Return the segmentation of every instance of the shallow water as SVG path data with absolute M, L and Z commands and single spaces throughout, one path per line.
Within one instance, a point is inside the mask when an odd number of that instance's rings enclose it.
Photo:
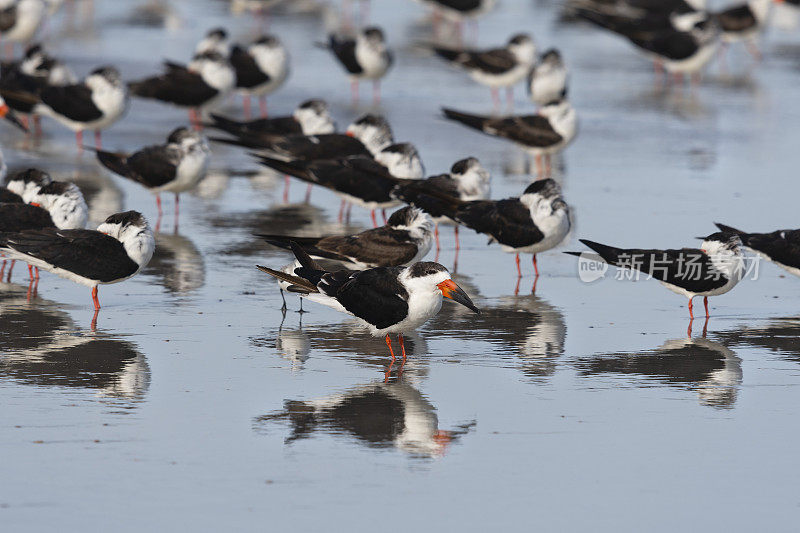
M 518 30 L 532 31 L 541 47 L 559 46 L 572 69 L 571 96 L 581 118 L 581 132 L 556 171 L 578 221 L 569 244 L 538 257 L 542 274 L 531 296 L 532 268 L 527 262 L 518 292 L 513 258 L 469 231 L 462 231 L 455 279 L 484 311 L 481 317 L 446 303 L 440 315 L 408 339 L 410 357 L 400 376 L 396 365 L 383 383 L 390 362 L 383 345 L 340 314 L 307 302 L 302 316 L 293 295 L 284 319 L 278 289 L 254 265 L 283 266 L 289 257 L 252 237 L 259 232 L 310 234 L 353 231 L 369 226 L 369 214 L 355 207 L 351 227 L 338 225 L 335 195 L 314 189 L 310 205 L 302 204 L 306 186 L 292 182 L 290 204 L 282 205 L 283 180 L 269 175 L 241 176 L 256 168 L 241 151 L 214 145 L 213 173 L 194 195 L 182 198 L 179 230 L 174 232 L 171 198 L 166 197 L 156 256 L 143 274 L 123 284 L 101 287 L 97 330 L 92 332 L 90 291 L 47 274 L 29 297 L 24 266 L 17 266 L 11 283 L 0 283 L 0 522 L 7 531 L 147 528 L 208 530 L 349 528 L 486 530 L 486 526 L 560 530 L 791 529 L 798 512 L 795 408 L 800 380 L 799 282 L 771 264 L 762 264 L 759 278 L 713 300 L 706 335 L 700 319 L 688 337 L 685 301 L 652 282 L 578 281 L 576 261 L 559 250 L 581 250 L 579 236 L 618 245 L 673 247 L 692 245 L 718 221 L 756 231 L 798 227 L 792 196 L 797 191 L 797 63 L 800 37 L 773 31 L 764 44 L 766 60 L 755 66 L 741 49 L 729 53 L 730 73 L 714 69 L 698 89 L 656 88 L 649 65 L 621 40 L 587 28 L 558 25 L 556 8 L 544 2 L 507 0 L 480 24 L 479 43 L 496 44 Z M 456 160 L 474 154 L 493 172 L 493 197 L 517 196 L 529 181 L 520 151 L 439 119 L 438 106 L 489 111 L 489 93 L 415 49 L 422 10 L 414 3 L 373 2 L 372 20 L 385 26 L 399 54 L 385 85 L 381 110 L 388 115 L 397 139 L 415 142 L 430 174 L 444 172 Z M 170 30 L 132 25 L 127 17 L 137 3 L 97 2 L 96 23 L 89 29 L 62 31 L 58 21 L 47 30 L 50 47 L 83 74 L 102 62 L 118 64 L 127 80 L 151 73 L 161 59 L 186 59 L 195 41 L 209 27 L 222 24 L 244 39 L 257 28 L 252 20 L 227 16 L 221 2 L 173 2 L 179 24 Z M 137 208 L 154 221 L 155 203 L 147 191 L 102 172 L 87 153 L 77 157 L 71 134 L 46 121 L 46 139 L 35 147 L 7 126 L 0 129 L 3 150 L 11 168 L 35 165 L 76 181 L 87 193 L 95 222 L 118 210 Z M 287 113 L 300 100 L 319 95 L 329 99 L 341 127 L 369 107 L 351 108 L 348 83 L 324 53 L 308 47 L 323 31 L 317 18 L 277 15 L 270 23 L 294 54 L 293 73 L 286 87 L 269 99 L 272 113 Z M 106 146 L 123 149 L 162 141 L 170 130 L 186 121 L 184 112 L 135 100 L 127 117 L 103 136 Z M 454 267 L 452 228 L 443 227 L 441 263 Z M 528 108 L 518 87 L 516 109 Z

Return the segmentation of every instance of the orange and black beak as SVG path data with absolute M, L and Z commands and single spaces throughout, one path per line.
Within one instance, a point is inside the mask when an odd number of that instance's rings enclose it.
M 0 118 L 4 118 L 21 129 L 27 133 L 28 129 L 21 121 L 14 111 L 10 109 L 8 105 L 4 103 L 5 104 L 0 105 Z
M 463 305 L 478 314 L 480 314 L 480 310 L 476 307 L 465 292 L 454 282 L 450 279 L 438 284 L 437 286 L 441 291 L 444 297 L 452 300 Z

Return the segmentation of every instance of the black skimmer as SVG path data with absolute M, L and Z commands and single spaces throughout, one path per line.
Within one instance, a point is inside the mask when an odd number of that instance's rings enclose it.
M 206 35 L 197 45 L 195 49 L 195 55 L 203 54 L 211 52 L 215 52 L 223 57 L 230 58 L 232 47 L 228 39 L 228 32 L 223 28 L 215 28 L 208 31 Z
M 796 276 L 800 276 L 800 230 L 779 230 L 769 233 L 747 233 L 723 224 L 715 223 L 721 231 L 739 235 L 744 246 L 771 261 Z
M 383 31 L 376 27 L 370 27 L 359 31 L 357 35 L 353 38 L 338 36 L 333 34 L 329 36 L 328 43 L 319 45 L 331 51 L 347 72 L 351 79 L 353 103 L 358 103 L 359 80 L 373 80 L 373 102 L 377 104 L 380 100 L 380 81 L 386 74 L 393 62 L 393 57 L 387 46 Z
M 536 104 L 540 106 L 566 98 L 567 94 L 568 71 L 558 50 L 550 49 L 543 54 L 539 62 L 529 72 L 527 85 L 530 98 Z
M 205 139 L 200 133 L 185 127 L 179 127 L 169 134 L 166 144 L 149 146 L 132 154 L 97 151 L 97 158 L 101 164 L 116 174 L 141 184 L 156 195 L 159 218 L 162 214 L 160 192 L 171 192 L 175 194 L 175 215 L 177 220 L 179 205 L 179 194 L 194 188 L 205 175 L 208 167 L 210 151 Z
M 0 250 L 12 259 L 22 260 L 34 266 L 92 288 L 92 295 L 95 311 L 99 311 L 98 285 L 121 282 L 135 275 L 148 263 L 154 252 L 155 244 L 153 233 L 143 216 L 134 210 L 109 216 L 96 230 L 77 229 L 73 230 L 46 229 L 0 234 Z
M 477 158 L 471 157 L 456 162 L 451 168 L 450 173 L 430 177 L 423 180 L 406 180 L 396 185 L 392 190 L 392 195 L 427 212 L 433 219 L 436 224 L 434 231 L 437 253 L 440 249 L 438 224 L 448 222 L 455 223 L 454 229 L 455 233 L 456 250 L 460 250 L 458 224 L 447 216 L 448 210 L 441 210 L 441 201 L 427 201 L 431 194 L 451 196 L 465 202 L 489 199 L 491 174 L 482 166 Z
M 36 44 L 27 48 L 24 56 L 20 61 L 0 64 L 0 94 L 5 94 L 8 106 L 15 111 L 28 115 L 32 114 L 35 106 L 39 102 L 41 91 L 48 86 L 61 86 L 74 84 L 77 80 L 69 69 L 60 62 L 46 54 L 41 45 Z M 39 120 L 38 115 L 34 115 L 36 133 L 40 135 Z
M 404 361 L 406 358 L 403 334 L 417 329 L 440 311 L 443 296 L 461 304 L 476 312 L 481 313 L 467 295 L 452 279 L 447 269 L 438 263 L 428 262 L 419 262 L 407 267 L 381 267 L 355 272 L 348 271 L 328 272 L 323 270 L 297 245 L 292 245 L 295 256 L 302 266 L 296 269 L 293 275 L 258 265 L 258 269 L 290 284 L 289 290 L 316 302 L 355 316 L 375 337 L 384 337 L 394 362 L 395 357 L 392 348 L 390 334 L 397 333 Z
M 536 47 L 532 38 L 527 34 L 517 34 L 510 38 L 505 47 L 484 50 L 466 49 L 454 49 L 437 47 L 433 49 L 438 56 L 463 69 L 476 81 L 491 88 L 493 101 L 496 108 L 500 106 L 498 90 L 504 86 L 507 90 L 507 98 L 509 107 L 513 107 L 513 86 L 525 79 L 536 60 Z
M 33 113 L 50 117 L 76 132 L 76 138 L 79 149 L 82 149 L 82 135 L 84 130 L 94 130 L 97 149 L 101 149 L 101 131 L 114 123 L 122 117 L 128 106 L 128 91 L 121 79 L 119 71 L 115 67 L 107 66 L 94 69 L 82 82 L 60 86 L 48 86 L 41 90 L 40 95 L 41 103 L 33 107 Z
M 274 246 L 290 250 L 292 242 L 296 243 L 312 258 L 335 261 L 352 270 L 360 270 L 377 267 L 392 267 L 405 265 L 420 261 L 425 257 L 432 247 L 433 224 L 430 217 L 420 210 L 412 207 L 404 207 L 391 215 L 384 226 L 372 229 L 353 235 L 317 237 L 306 237 L 271 235 L 258 235 Z
M 537 172 L 541 174 L 541 156 L 546 156 L 547 169 L 544 174 L 549 174 L 550 156 L 564 149 L 576 136 L 578 127 L 577 114 L 567 99 L 562 99 L 543 105 L 536 115 L 515 115 L 503 117 L 496 117 L 470 114 L 443 107 L 445 117 L 492 136 L 507 139 L 521 147 L 536 158 Z
M 420 195 L 414 199 L 414 204 L 434 209 L 451 219 L 479 233 L 488 234 L 491 238 L 489 242 L 496 242 L 501 245 L 503 251 L 516 254 L 518 277 L 522 277 L 519 253 L 532 253 L 536 279 L 539 275 L 537 259 L 537 254 L 551 249 L 561 244 L 567 236 L 571 228 L 569 208 L 563 198 L 560 186 L 552 179 L 534 181 L 526 188 L 521 196 L 497 201 L 485 200 L 465 202 L 451 196 L 432 193 Z
M 49 174 L 37 169 L 28 169 L 14 174 L 7 179 L 6 186 L 8 190 L 17 195 L 26 203 L 30 203 L 35 197 L 42 186 L 51 183 L 52 180 Z
M 383 209 L 385 222 L 385 209 L 395 206 L 399 203 L 391 194 L 393 187 L 402 179 L 416 180 L 424 177 L 424 168 L 416 148 L 407 142 L 388 146 L 374 156 L 353 156 L 335 159 L 306 162 L 300 161 L 288 162 L 265 156 L 255 154 L 261 164 L 280 172 L 300 179 L 308 183 L 325 187 L 334 191 L 346 202 L 358 204 L 371 211 L 373 225 L 377 227 L 375 209 Z M 343 212 L 340 208 L 340 219 Z
M 201 114 L 218 104 L 222 100 L 234 89 L 237 77 L 233 68 L 225 57 L 214 51 L 210 51 L 195 56 L 188 66 L 168 62 L 164 64 L 166 71 L 161 75 L 128 84 L 132 93 L 137 96 L 169 103 L 189 109 L 190 119 L 196 127 L 200 126 Z
M 325 432 L 340 436 L 350 436 L 363 445 L 382 449 L 390 446 L 409 454 L 420 457 L 438 457 L 445 454 L 449 445 L 465 434 L 474 426 L 474 422 L 463 424 L 452 430 L 440 430 L 435 407 L 415 388 L 404 381 L 361 385 L 333 395 L 306 401 L 285 401 L 284 410 L 260 416 L 255 419 L 257 427 L 266 427 L 270 424 L 288 422 L 292 433 L 284 440 L 287 445 L 312 435 L 316 432 Z
M 715 19 L 719 23 L 722 33 L 723 51 L 727 45 L 738 42 L 743 41 L 752 55 L 757 59 L 762 58 L 757 45 L 759 36 L 766 25 L 772 3 L 783 0 L 750 0 L 743 4 L 730 7 L 714 14 Z
M 230 61 L 236 73 L 236 87 L 243 93 L 245 117 L 249 119 L 251 115 L 251 96 L 259 97 L 260 114 L 263 119 L 267 116 L 267 95 L 273 92 L 283 85 L 289 74 L 289 55 L 281 42 L 277 37 L 270 35 L 263 35 L 246 47 L 236 45 L 231 49 Z
M 709 318 L 708 297 L 724 294 L 734 288 L 743 277 L 745 270 L 741 239 L 735 233 L 719 232 L 706 237 L 699 249 L 691 248 L 659 250 L 655 249 L 627 249 L 617 248 L 582 239 L 579 241 L 599 254 L 599 259 L 611 265 L 643 273 L 661 282 L 666 288 L 689 299 L 688 305 L 690 318 L 694 319 L 692 299 L 697 296 L 703 296 L 706 314 Z M 582 256 L 581 252 L 565 252 L 571 255 Z
M 257 136 L 265 145 L 270 139 L 279 140 L 290 135 L 302 135 L 309 136 L 335 133 L 336 126 L 330 114 L 329 105 L 323 100 L 313 99 L 301 103 L 290 116 L 264 118 L 243 122 L 233 120 L 223 116 L 212 113 L 208 127 L 220 130 L 238 137 Z
M 13 44 L 18 43 L 27 43 L 31 41 L 43 22 L 46 12 L 46 6 L 44 0 L 5 0 L 0 8 L 2 12 L 0 19 L 0 39 L 6 43 L 6 55 L 9 59 L 13 54 Z

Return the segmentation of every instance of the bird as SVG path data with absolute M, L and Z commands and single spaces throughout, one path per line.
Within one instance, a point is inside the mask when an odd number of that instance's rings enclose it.
M 335 261 L 350 270 L 362 270 L 368 268 L 401 266 L 417 262 L 423 259 L 432 247 L 433 222 L 430 217 L 419 209 L 408 206 L 395 211 L 389 218 L 386 225 L 353 235 L 314 237 L 304 237 L 257 234 L 271 245 L 291 251 L 291 243 L 297 243 L 311 258 Z
M 766 25 L 772 3 L 782 0 L 750 0 L 745 3 L 733 6 L 713 14 L 721 29 L 722 51 L 730 44 L 743 41 L 752 55 L 758 60 L 762 57 L 757 45 L 758 38 Z
M 496 242 L 501 245 L 503 251 L 515 254 L 518 278 L 522 276 L 519 253 L 533 253 L 533 263 L 536 279 L 539 275 L 537 254 L 551 249 L 562 243 L 571 230 L 570 210 L 563 198 L 561 188 L 553 179 L 536 180 L 528 185 L 521 196 L 499 200 L 479 200 L 466 202 L 454 197 L 433 192 L 418 195 L 411 203 L 426 211 L 434 209 L 451 219 L 477 232 L 490 235 L 489 243 Z
M 545 175 L 549 174 L 551 155 L 559 152 L 572 142 L 577 133 L 577 114 L 567 99 L 562 99 L 548 103 L 541 107 L 536 115 L 514 115 L 502 117 L 496 117 L 470 114 L 443 107 L 445 117 L 491 136 L 507 139 L 521 147 L 536 158 L 537 173 L 541 174 L 541 162 L 544 155 L 546 166 Z
M 179 194 L 194 188 L 205 175 L 209 164 L 210 150 L 204 136 L 188 127 L 179 127 L 169 134 L 166 144 L 148 146 L 131 154 L 121 152 L 117 153 L 97 150 L 97 158 L 102 165 L 116 174 L 141 184 L 156 195 L 159 219 L 162 214 L 160 192 L 171 192 L 175 194 L 175 215 L 177 220 L 179 205 Z
M 231 43 L 229 42 L 227 30 L 221 27 L 211 29 L 207 32 L 205 37 L 196 45 L 194 55 L 206 54 L 204 53 L 215 52 L 223 57 L 228 58 L 230 57 L 232 49 Z
M 397 334 L 404 362 L 406 358 L 403 334 L 415 330 L 437 314 L 441 307 L 443 297 L 464 305 L 476 313 L 480 312 L 467 295 L 452 279 L 447 269 L 438 263 L 428 262 L 418 262 L 406 267 L 379 267 L 356 272 L 345 271 L 331 272 L 323 270 L 298 245 L 293 244 L 292 249 L 301 265 L 292 275 L 257 264 L 258 269 L 278 279 L 290 283 L 289 290 L 297 293 L 312 301 L 355 316 L 375 337 L 384 337 L 393 362 L 395 358 L 389 334 Z
M 12 193 L 18 196 L 22 202 L 27 203 L 31 202 L 42 186 L 49 184 L 52 180 L 49 174 L 38 169 L 30 168 L 14 174 L 7 179 L 6 188 Z M 0 173 L 5 174 L 5 170 Z M 5 168 L 5 162 L 2 167 Z
M 551 48 L 544 53 L 538 63 L 530 71 L 527 80 L 527 85 L 530 98 L 536 105 L 543 106 L 551 102 L 558 101 L 567 97 L 568 72 L 559 51 Z
M 236 73 L 236 88 L 243 93 L 244 111 L 245 117 L 249 119 L 251 115 L 251 97 L 255 96 L 259 98 L 260 113 L 262 118 L 267 118 L 267 95 L 273 92 L 283 85 L 289 74 L 289 57 L 285 48 L 279 39 L 272 35 L 263 35 L 246 48 L 236 44 L 231 50 L 230 61 Z
M 237 137 L 250 136 L 256 136 L 265 143 L 271 139 L 278 140 L 289 135 L 302 135 L 306 136 L 328 134 L 335 133 L 336 125 L 331 116 L 329 106 L 324 100 L 312 99 L 303 102 L 295 109 L 292 115 L 269 118 L 264 118 L 242 122 L 231 119 L 214 113 L 210 115 L 211 121 L 205 125 L 211 128 L 220 130 Z
M 700 248 L 665 249 L 625 249 L 609 246 L 588 240 L 580 239 L 582 243 L 596 252 L 603 261 L 611 265 L 643 273 L 659 281 L 668 289 L 688 298 L 689 319 L 694 319 L 692 298 L 703 295 L 706 317 L 709 317 L 708 297 L 727 293 L 737 285 L 744 275 L 744 258 L 742 252 L 742 241 L 736 233 L 718 232 L 704 238 Z M 581 256 L 581 252 L 564 252 L 572 255 Z
M 26 132 L 28 131 L 27 127 L 10 107 L 2 97 L 0 97 L 0 118 L 4 119 L 11 123 L 18 128 Z
M 319 185 L 334 191 L 342 198 L 343 203 L 340 209 L 340 219 L 345 203 L 354 203 L 370 210 L 373 226 L 378 227 L 374 210 L 379 209 L 385 210 L 400 203 L 390 194 L 398 179 L 421 179 L 424 175 L 424 168 L 416 148 L 408 143 L 399 143 L 388 146 L 374 156 L 359 155 L 326 160 L 286 162 L 266 156 L 255 154 L 260 164 L 315 185 Z
M 42 102 L 33 107 L 33 113 L 50 117 L 76 132 L 76 139 L 79 150 L 83 148 L 82 137 L 84 130 L 94 130 L 96 148 L 101 149 L 101 131 L 119 120 L 127 110 L 129 101 L 127 88 L 121 79 L 119 71 L 114 66 L 105 66 L 93 70 L 82 82 L 58 86 L 49 85 L 41 90 L 39 97 Z
M 333 34 L 329 35 L 328 42 L 317 44 L 322 48 L 330 50 L 347 72 L 351 80 L 352 97 L 354 105 L 358 103 L 359 97 L 359 80 L 373 80 L 373 103 L 377 104 L 380 100 L 380 81 L 386 74 L 392 65 L 393 61 L 393 55 L 388 49 L 383 30 L 373 26 L 359 31 L 355 37 L 346 37 Z
M 461 26 L 466 21 L 473 21 L 477 30 L 477 24 L 476 19 L 491 11 L 495 6 L 498 0 L 417 0 L 421 3 L 433 9 L 433 13 L 434 33 L 438 35 L 441 19 L 445 19 L 458 25 L 459 35 L 461 34 Z
M 800 276 L 800 230 L 779 230 L 768 233 L 748 233 L 720 223 L 714 223 L 721 231 L 738 235 L 741 239 L 744 246 L 771 261 L 796 276 Z
M 46 6 L 43 0 L 6 0 L 1 8 L 0 25 L 0 39 L 6 43 L 6 55 L 9 59 L 13 54 L 13 44 L 18 43 L 28 43 L 34 36 L 39 29 L 46 15 Z
M 449 173 L 432 176 L 422 180 L 404 180 L 393 188 L 391 194 L 405 202 L 415 205 L 430 215 L 436 224 L 434 232 L 437 253 L 440 249 L 438 224 L 448 222 L 454 223 L 456 250 L 460 250 L 458 224 L 447 216 L 439 207 L 440 201 L 427 202 L 419 199 L 428 196 L 432 192 L 453 197 L 465 202 L 488 199 L 490 195 L 490 183 L 491 175 L 481 164 L 477 158 L 470 157 L 458 161 L 453 164 Z
M 10 258 L 24 261 L 34 266 L 92 288 L 92 296 L 95 312 L 95 320 L 100 307 L 98 296 L 98 285 L 121 282 L 135 275 L 148 263 L 154 252 L 155 242 L 153 233 L 144 217 L 135 210 L 111 215 L 95 230 L 80 229 L 66 230 L 51 228 L 10 233 L 0 233 L 0 250 Z
M 22 59 L 14 62 L 8 62 L 0 64 L 0 94 L 5 94 L 5 101 L 12 110 L 27 115 L 33 114 L 34 107 L 40 100 L 42 90 L 49 86 L 62 86 L 74 84 L 77 80 L 74 75 L 63 63 L 47 54 L 41 45 L 35 44 L 28 47 Z M 36 135 L 41 135 L 39 116 L 33 115 Z M 23 120 L 22 125 L 27 129 L 27 119 Z
M 536 59 L 536 46 L 530 35 L 522 33 L 512 36 L 504 47 L 483 50 L 473 49 L 457 49 L 438 47 L 433 48 L 434 53 L 452 64 L 465 70 L 471 78 L 479 83 L 490 87 L 495 108 L 499 108 L 500 104 L 498 89 L 505 87 L 507 91 L 507 99 L 509 108 L 513 106 L 513 86 L 526 78 Z
M 152 99 L 188 108 L 191 122 L 198 129 L 201 123 L 201 115 L 218 104 L 236 87 L 236 72 L 225 57 L 214 51 L 209 51 L 194 56 L 193 60 L 186 66 L 170 62 L 164 62 L 165 72 L 160 75 L 129 83 L 128 85 L 132 94 L 141 98 Z

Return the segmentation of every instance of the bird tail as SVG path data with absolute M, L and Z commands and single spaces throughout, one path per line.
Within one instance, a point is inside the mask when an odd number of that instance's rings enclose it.
M 747 233 L 742 231 L 726 225 L 719 223 L 715 223 L 715 224 L 719 229 L 720 231 L 737 234 L 738 235 L 747 235 L 745 234 Z
M 210 116 L 212 120 L 205 124 L 207 127 L 216 129 L 236 135 L 245 128 L 244 123 L 213 113 Z
M 471 128 L 482 131 L 486 119 L 482 116 L 469 114 L 446 108 L 442 108 L 445 118 L 459 122 Z
M 158 94 L 158 84 L 150 82 L 149 78 L 145 80 L 137 81 L 128 83 L 128 88 L 131 94 L 144 98 L 156 98 Z
M 432 49 L 435 54 L 441 58 L 449 62 L 455 63 L 459 63 L 459 57 L 462 53 L 463 50 L 438 47 L 433 47 Z
M 228 145 L 252 149 L 261 150 L 271 148 L 264 143 L 243 135 L 237 135 L 236 138 L 232 138 L 218 137 L 214 136 L 209 138 L 210 141 Z M 236 135 L 236 132 L 229 132 L 235 135 Z
M 85 149 L 96 152 L 97 159 L 106 168 L 118 175 L 135 180 L 127 165 L 127 154 L 104 151 L 85 146 Z
M 259 265 L 255 265 L 258 269 L 276 278 L 289 284 L 287 291 L 305 294 L 309 294 L 319 292 L 315 285 L 314 285 L 309 281 L 301 277 L 289 274 L 284 272 Z
M 596 252 L 606 262 L 612 265 L 617 265 L 621 254 L 625 251 L 622 249 L 601 244 L 590 240 L 580 239 L 582 243 Z
M 259 162 L 260 164 L 283 174 L 286 174 L 308 182 L 315 183 L 312 175 L 304 170 L 304 168 L 293 163 L 258 154 L 251 153 Z
M 426 189 L 416 180 L 405 180 L 393 188 L 391 195 L 396 198 L 423 211 L 433 217 L 447 217 L 455 221 L 459 207 L 465 203 L 459 199 L 438 191 Z

